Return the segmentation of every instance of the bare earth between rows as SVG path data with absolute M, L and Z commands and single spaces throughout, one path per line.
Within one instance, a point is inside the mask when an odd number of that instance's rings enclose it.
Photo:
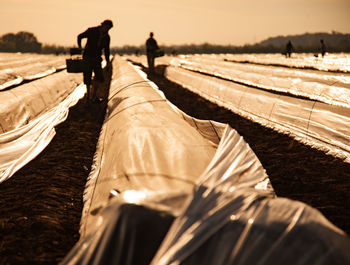
M 79 225 L 83 204 L 82 199 L 85 183 L 89 172 L 105 113 L 105 103 L 87 105 L 82 99 L 78 104 L 70 109 L 68 119 L 57 127 L 57 134 L 49 145 L 41 154 L 12 177 L 0 185 L 0 264 L 57 264 L 69 251 L 79 238 Z M 243 136 L 258 157 L 270 178 L 277 195 L 304 202 L 318 209 L 334 224 L 349 234 L 350 230 L 350 164 L 299 143 L 287 136 L 275 132 L 243 118 L 215 105 L 171 82 L 158 74 L 149 74 L 148 78 L 156 83 L 170 101 L 191 116 L 201 119 L 209 119 L 229 124 Z

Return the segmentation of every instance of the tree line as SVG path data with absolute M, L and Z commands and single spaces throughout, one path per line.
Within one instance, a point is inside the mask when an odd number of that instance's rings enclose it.
M 65 53 L 70 49 L 63 46 L 55 45 L 51 45 L 43 44 L 37 40 L 36 36 L 33 33 L 25 31 L 21 31 L 17 33 L 8 33 L 0 36 L 0 52 L 20 52 L 27 53 L 25 52 L 36 53 Z
M 345 34 L 333 31 L 332 33 L 308 33 L 296 35 L 292 35 L 272 37 L 255 44 L 248 44 L 240 46 L 230 45 L 217 45 L 208 43 L 198 44 L 173 45 L 169 46 L 161 46 L 165 53 L 170 54 L 192 54 L 196 53 L 201 54 L 206 53 L 210 54 L 229 53 L 286 53 L 286 45 L 290 40 L 293 45 L 293 52 L 298 53 L 319 53 L 321 48 L 320 40 L 323 39 L 326 44 L 326 52 L 350 52 L 350 34 Z M 145 53 L 145 45 L 135 46 L 125 45 L 127 46 L 112 48 L 115 53 L 125 54 L 136 53 Z
M 285 46 L 288 41 L 292 41 L 294 48 L 293 52 L 314 53 L 319 52 L 320 46 L 320 38 L 325 41 L 327 48 L 327 52 L 350 52 L 350 34 L 344 34 L 337 32 L 330 33 L 308 33 L 297 35 L 282 36 L 272 37 L 255 44 L 247 44 L 242 46 L 228 45 L 217 45 L 208 43 L 198 44 L 168 45 L 160 45 L 166 54 L 192 54 L 197 53 L 201 54 L 205 53 L 209 54 L 230 53 L 285 53 Z M 67 53 L 70 47 L 43 44 L 39 42 L 33 33 L 24 31 L 16 33 L 8 33 L 0 36 L 0 52 L 22 52 L 45 53 Z M 141 45 L 126 45 L 119 47 L 112 47 L 110 52 L 120 54 L 145 54 L 145 44 Z

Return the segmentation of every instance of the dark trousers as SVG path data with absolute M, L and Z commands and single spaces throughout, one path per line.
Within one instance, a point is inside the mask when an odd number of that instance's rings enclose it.
M 90 85 L 92 84 L 92 73 L 94 73 L 94 80 L 101 82 L 105 81 L 104 80 L 101 63 L 102 62 L 102 58 L 98 57 L 97 58 L 93 57 L 84 57 L 83 59 L 86 61 L 87 67 L 86 71 L 83 72 L 83 77 L 84 83 L 87 87 L 87 97 L 88 99 L 95 98 L 96 94 L 96 91 L 94 90 L 94 86 Z
M 149 71 L 153 72 L 154 70 L 154 63 L 155 57 L 153 52 L 148 52 L 147 55 L 147 59 Z
M 84 80 L 84 84 L 88 86 L 91 85 L 92 75 L 93 71 L 94 73 L 94 79 L 100 82 L 103 82 L 104 80 L 103 76 L 101 63 L 102 59 L 100 57 L 98 58 L 92 58 L 88 57 L 83 59 L 87 62 L 87 70 L 83 72 Z

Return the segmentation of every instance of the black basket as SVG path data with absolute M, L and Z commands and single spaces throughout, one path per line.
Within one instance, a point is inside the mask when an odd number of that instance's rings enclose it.
M 164 51 L 160 49 L 159 49 L 155 51 L 155 57 L 160 57 L 164 56 Z
M 72 73 L 79 73 L 86 72 L 88 69 L 88 65 L 86 61 L 82 59 L 82 54 L 83 50 L 82 48 L 74 47 L 75 48 L 70 48 L 70 58 L 66 60 L 67 72 Z
M 82 59 L 66 59 L 67 72 L 72 73 L 79 73 L 86 72 L 88 68 L 88 66 L 86 61 Z

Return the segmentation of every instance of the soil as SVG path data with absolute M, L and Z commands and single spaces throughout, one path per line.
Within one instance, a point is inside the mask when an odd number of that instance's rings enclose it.
M 69 251 L 79 239 L 79 226 L 83 204 L 82 198 L 87 176 L 90 170 L 106 107 L 102 104 L 88 104 L 81 100 L 78 104 L 71 108 L 67 120 L 56 127 L 56 135 L 44 151 L 9 179 L 0 185 L 0 264 L 57 264 Z
M 71 108 L 67 120 L 56 128 L 57 134 L 47 148 L 37 157 L 0 186 L 0 264 L 58 264 L 79 239 L 79 225 L 83 203 L 82 198 L 85 184 L 92 162 L 96 144 L 103 121 L 106 107 L 104 103 L 87 105 L 82 99 L 77 105 Z M 350 164 L 304 145 L 287 136 L 256 124 L 210 102 L 166 79 L 161 74 L 165 66 L 157 66 L 157 74 L 149 74 L 148 78 L 156 83 L 170 101 L 191 116 L 201 119 L 209 119 L 229 124 L 241 134 L 255 152 L 268 174 L 277 195 L 301 201 L 318 209 L 334 224 L 350 234 Z

